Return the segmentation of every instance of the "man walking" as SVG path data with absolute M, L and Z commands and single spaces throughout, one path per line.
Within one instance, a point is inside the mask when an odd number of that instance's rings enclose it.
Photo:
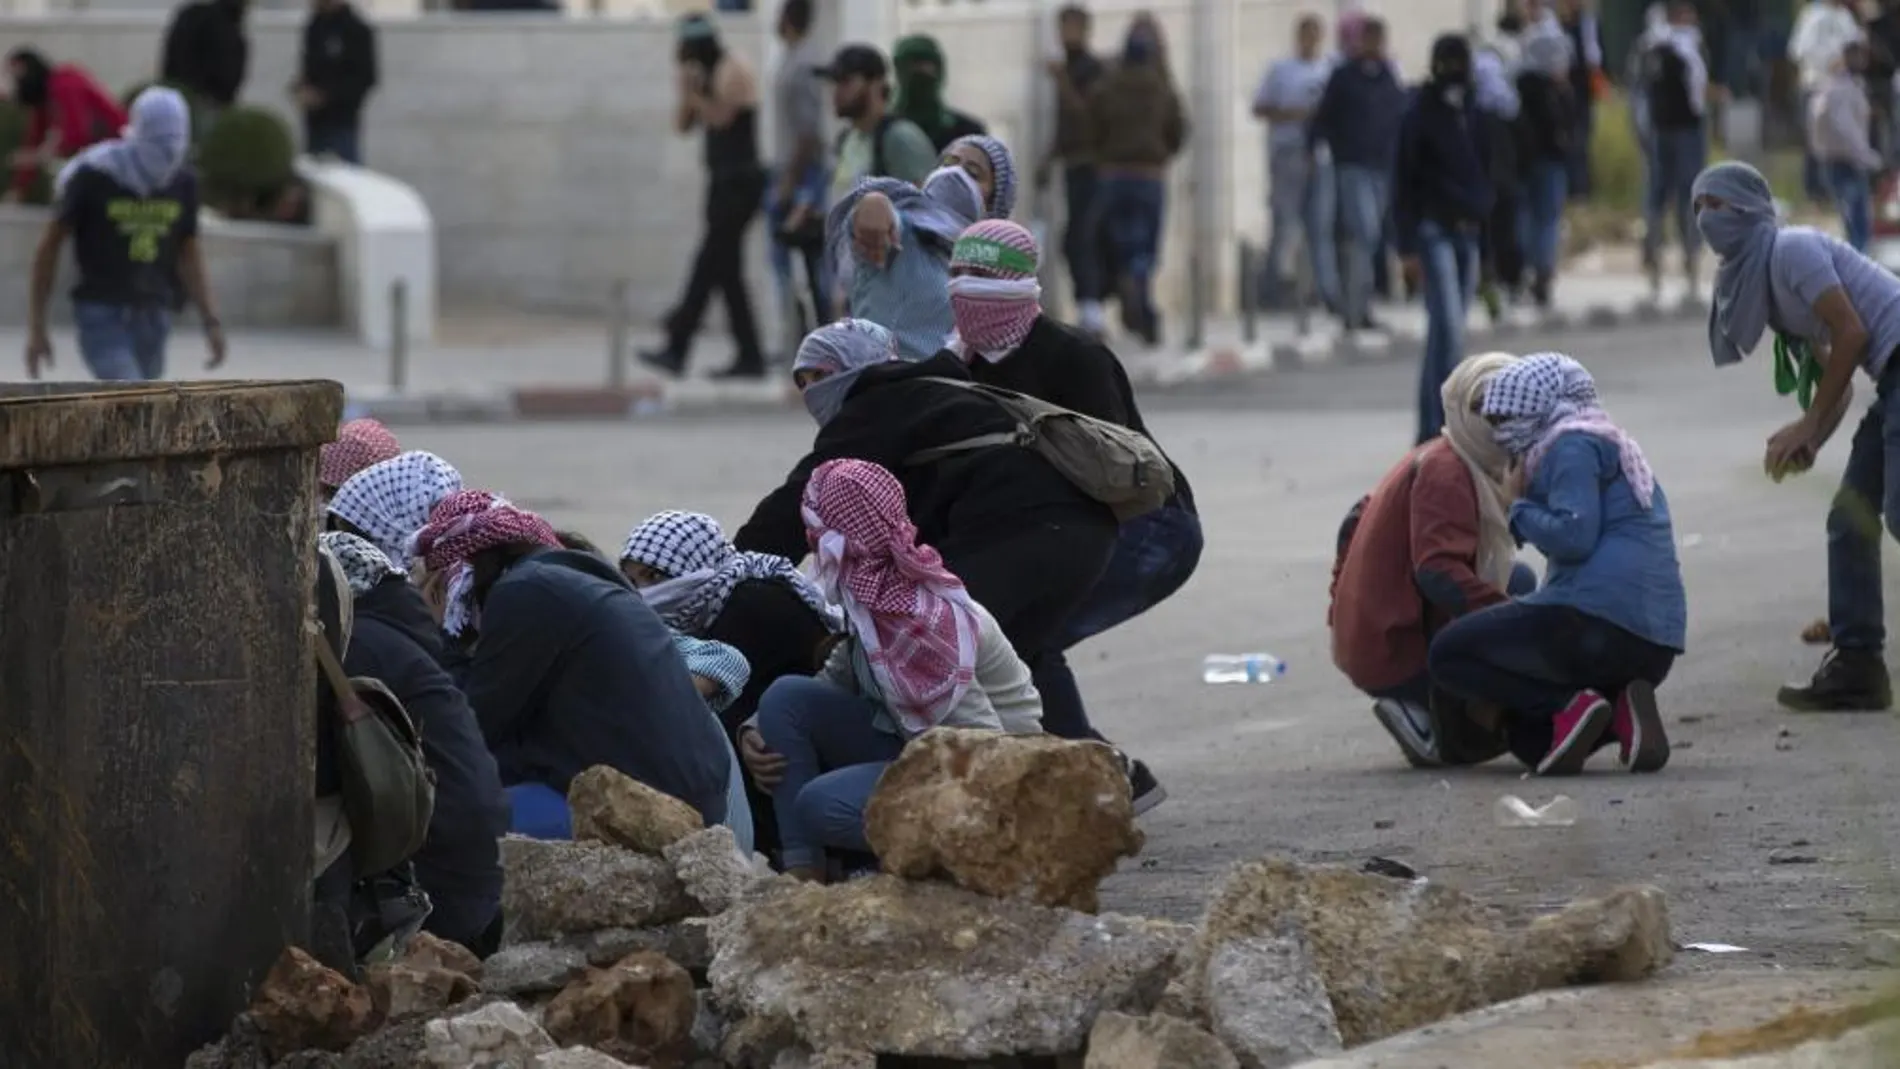
M 1597 17 L 1586 5 L 1584 0 L 1556 0 L 1556 11 L 1558 22 L 1570 45 L 1571 62 L 1568 73 L 1570 92 L 1572 129 L 1568 131 L 1567 194 L 1570 200 L 1587 200 L 1591 192 L 1591 144 L 1594 127 L 1594 106 L 1596 83 L 1603 75 L 1604 56 Z
M 1808 119 L 1808 141 L 1823 170 L 1824 181 L 1842 217 L 1844 238 L 1856 251 L 1865 252 L 1871 236 L 1871 177 L 1883 168 L 1883 160 L 1871 141 L 1872 107 L 1862 81 L 1870 57 L 1866 43 L 1856 41 L 1845 48 L 1828 79 L 1821 84 L 1813 98 Z
M 1370 312 L 1375 257 L 1383 253 L 1383 225 L 1390 195 L 1392 169 L 1397 147 L 1400 118 L 1406 108 L 1407 96 L 1385 54 L 1385 26 L 1381 20 L 1367 17 L 1359 27 L 1354 49 L 1329 78 L 1309 131 L 1309 143 L 1316 154 L 1329 157 L 1336 176 L 1338 216 L 1344 225 L 1347 247 L 1345 257 L 1335 257 L 1332 237 L 1333 221 L 1322 217 L 1314 251 L 1321 262 L 1339 261 L 1343 273 L 1339 314 L 1347 330 L 1379 329 Z
M 303 33 L 299 80 L 293 94 L 304 116 L 305 151 L 312 155 L 332 155 L 352 164 L 361 165 L 361 113 L 364 102 L 379 80 L 375 31 L 348 0 L 313 0 L 310 18 Z
M 1682 248 L 1684 273 L 1691 291 L 1696 287 L 1700 237 L 1694 217 L 1691 188 L 1707 159 L 1707 137 L 1704 123 L 1709 73 L 1702 53 L 1696 10 L 1691 0 L 1673 0 L 1667 12 L 1667 28 L 1659 28 L 1646 39 L 1640 90 L 1649 129 L 1649 176 L 1646 191 L 1643 261 L 1653 291 L 1660 292 L 1664 210 L 1672 207 Z
M 233 105 L 240 93 L 248 71 L 248 42 L 244 23 L 249 0 L 196 0 L 179 8 L 164 38 L 160 80 L 188 91 L 217 111 Z
M 795 252 L 804 264 L 811 302 L 809 323 L 801 323 L 799 335 L 831 319 L 824 278 L 823 227 L 830 185 L 823 140 L 823 89 L 816 72 L 820 64 L 810 34 L 813 13 L 812 0 L 786 0 L 779 14 L 778 33 L 785 50 L 774 80 L 777 164 L 771 198 L 767 207 L 772 240 L 771 261 L 783 297 L 789 302 L 794 289 L 792 259 Z
M 201 317 L 210 351 L 208 370 L 223 364 L 226 343 L 210 294 L 198 231 L 198 179 L 187 163 L 190 146 L 189 110 L 181 93 L 159 86 L 144 91 L 133 104 L 124 137 L 92 146 L 70 162 L 57 181 L 55 218 L 46 225 L 33 260 L 29 294 L 26 371 L 34 379 L 54 361 L 46 314 L 63 244 L 72 237 L 79 275 L 71 296 L 80 352 L 91 372 L 101 381 L 162 379 L 172 312 L 180 303 L 179 282 Z
M 879 50 L 864 44 L 848 44 L 839 49 L 830 65 L 819 70 L 818 75 L 833 82 L 834 113 L 848 124 L 837 143 L 830 201 L 835 202 L 853 189 L 862 177 L 891 177 L 920 186 L 937 164 L 938 152 L 928 136 L 913 123 L 892 113 L 888 66 Z
M 1810 0 L 1797 17 L 1788 40 L 1787 54 L 1798 66 L 1804 116 L 1808 114 L 1815 96 L 1830 76 L 1836 61 L 1845 47 L 1862 36 L 1858 20 L 1846 0 Z M 1822 168 L 1809 142 L 1804 147 L 1804 188 L 1809 197 L 1818 203 L 1827 201 L 1828 193 Z
M 1088 97 L 1105 72 L 1104 64 L 1090 50 L 1091 17 L 1085 8 L 1072 4 L 1059 11 L 1057 26 L 1064 55 L 1049 61 L 1047 68 L 1057 93 L 1056 137 L 1049 153 L 1037 171 L 1037 186 L 1046 186 L 1051 168 L 1058 162 L 1063 164 L 1065 220 L 1062 251 L 1069 267 L 1080 326 L 1098 335 L 1105 330 L 1103 252 L 1100 235 L 1092 224 L 1091 215 L 1098 179 L 1088 112 Z
M 1318 172 L 1307 136 L 1307 125 L 1314 115 L 1332 71 L 1332 62 L 1320 53 L 1325 31 L 1320 18 L 1310 14 L 1300 17 L 1295 29 L 1296 53 L 1273 63 L 1260 84 L 1253 103 L 1253 116 L 1268 123 L 1268 154 L 1270 234 L 1266 255 L 1264 281 L 1275 302 L 1286 307 L 1297 273 L 1289 262 L 1297 245 L 1312 264 L 1314 281 L 1324 305 L 1336 313 L 1340 306 L 1337 264 L 1320 264 L 1312 258 L 1316 184 L 1333 180 L 1330 169 Z

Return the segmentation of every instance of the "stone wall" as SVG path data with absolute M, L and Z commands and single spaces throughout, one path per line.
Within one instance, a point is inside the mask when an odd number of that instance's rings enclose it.
M 211 284 L 221 319 L 230 327 L 335 327 L 341 324 L 336 243 L 308 228 L 256 223 L 221 223 L 206 221 L 200 227 Z M 0 206 L 0 323 L 18 326 L 26 321 L 31 259 L 50 212 L 42 208 Z M 64 253 L 50 313 L 56 322 L 70 321 L 67 294 L 75 279 L 70 242 Z

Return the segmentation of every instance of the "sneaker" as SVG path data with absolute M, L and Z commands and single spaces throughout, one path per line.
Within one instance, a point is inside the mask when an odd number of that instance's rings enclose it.
M 1375 717 L 1397 744 L 1409 765 L 1414 768 L 1432 768 L 1443 764 L 1438 751 L 1436 725 L 1430 709 L 1399 699 L 1383 698 L 1375 701 L 1373 708 Z
M 1602 695 L 1592 690 L 1582 690 L 1556 716 L 1553 725 L 1553 741 L 1550 751 L 1536 767 L 1537 775 L 1573 775 L 1579 773 L 1613 719 L 1612 706 Z
M 1167 792 L 1143 761 L 1129 758 L 1126 754 L 1116 751 L 1129 782 L 1134 816 L 1140 816 L 1153 809 L 1168 798 Z
M 711 378 L 722 381 L 757 381 L 766 377 L 767 369 L 762 359 L 755 361 L 738 361 L 726 368 L 714 372 Z
M 685 364 L 684 358 L 674 351 L 667 349 L 657 349 L 653 350 L 641 350 L 638 354 L 639 361 L 669 377 L 678 378 L 683 375 Z
M 1619 762 L 1633 773 L 1647 773 L 1659 771 L 1666 766 L 1670 756 L 1670 747 L 1658 709 L 1653 684 L 1638 679 L 1629 684 L 1616 700 L 1610 730 L 1620 747 Z
M 1776 697 L 1783 706 L 1800 712 L 1874 712 L 1887 710 L 1892 704 L 1891 684 L 1887 669 L 1880 655 L 1871 651 L 1833 649 L 1828 653 L 1808 684 L 1783 686 Z

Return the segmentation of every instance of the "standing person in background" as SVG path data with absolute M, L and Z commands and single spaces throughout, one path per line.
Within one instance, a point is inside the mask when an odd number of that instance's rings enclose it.
M 1332 226 L 1322 218 L 1316 256 L 1338 261 L 1342 277 L 1340 316 L 1347 330 L 1379 329 L 1370 312 L 1375 256 L 1383 255 L 1383 222 L 1391 193 L 1393 163 L 1397 151 L 1400 120 L 1407 108 L 1407 96 L 1385 54 L 1385 27 L 1382 21 L 1367 18 L 1359 27 L 1356 48 L 1331 74 L 1309 129 L 1309 139 L 1315 153 L 1330 155 L 1336 178 L 1338 212 L 1347 238 L 1345 256 L 1334 256 Z
M 1651 133 L 1650 174 L 1646 187 L 1643 262 L 1653 290 L 1660 291 L 1664 211 L 1672 207 L 1683 250 L 1684 273 L 1691 291 L 1697 286 L 1700 235 L 1696 228 L 1691 191 L 1692 183 L 1706 162 L 1708 147 L 1705 125 L 1708 79 L 1693 3 L 1688 0 L 1673 0 L 1668 10 L 1668 28 L 1644 39 L 1652 41 L 1646 51 L 1642 89 Z
M 1498 19 L 1496 35 L 1489 44 L 1474 53 L 1473 62 L 1475 96 L 1488 153 L 1488 173 L 1493 187 L 1493 209 L 1485 225 L 1481 250 L 1480 293 L 1494 322 L 1502 317 L 1504 298 L 1516 299 L 1522 286 L 1523 262 L 1518 236 L 1518 212 L 1521 196 L 1516 124 L 1522 107 L 1514 81 L 1522 64 L 1521 15 L 1508 11 Z
M 1100 336 L 1105 330 L 1103 262 L 1099 235 L 1092 227 L 1092 210 L 1098 179 L 1094 160 L 1087 97 L 1103 74 L 1106 67 L 1089 49 L 1091 18 L 1086 8 L 1072 4 L 1060 10 L 1057 23 L 1063 54 L 1047 63 L 1057 94 L 1055 142 L 1035 173 L 1038 188 L 1046 187 L 1054 163 L 1063 163 L 1065 221 L 1062 248 L 1069 267 L 1080 327 Z
M 684 372 L 690 347 L 715 289 L 722 294 L 737 351 L 733 365 L 716 374 L 722 378 L 763 378 L 766 368 L 745 279 L 745 234 L 764 202 L 765 178 L 757 140 L 757 88 L 752 72 L 720 43 L 716 26 L 703 14 L 681 19 L 676 57 L 679 74 L 678 132 L 703 131 L 708 182 L 705 210 L 705 230 L 683 298 L 666 318 L 666 346 L 640 354 L 643 362 L 675 378 Z
M 1253 116 L 1268 123 L 1268 153 L 1270 238 L 1266 253 L 1264 280 L 1278 303 L 1285 306 L 1297 273 L 1289 262 L 1297 245 L 1312 263 L 1315 288 L 1327 309 L 1337 315 L 1340 305 L 1337 263 L 1321 263 L 1311 255 L 1317 226 L 1315 189 L 1332 181 L 1331 168 L 1319 169 L 1308 141 L 1307 126 L 1315 112 L 1334 66 L 1321 52 L 1325 29 L 1319 17 L 1310 14 L 1300 17 L 1295 30 L 1296 54 L 1276 61 L 1263 77 L 1253 100 Z
M 165 34 L 159 80 L 185 90 L 216 111 L 235 104 L 247 75 L 249 52 L 245 23 L 249 0 L 196 0 L 179 8 Z
M 30 47 L 20 47 L 7 56 L 15 103 L 29 112 L 26 131 L 11 163 L 15 171 L 4 199 L 15 203 L 26 196 L 38 175 L 56 173 L 62 164 L 88 147 L 116 135 L 126 124 L 126 113 L 89 73 L 75 64 L 50 65 L 43 55 Z
M 1415 93 L 1401 120 L 1393 179 L 1392 212 L 1407 279 L 1422 288 L 1428 323 L 1419 381 L 1417 443 L 1437 438 L 1444 425 L 1442 386 L 1463 356 L 1465 320 L 1477 282 L 1480 233 L 1493 205 L 1482 121 L 1472 96 L 1472 50 L 1463 35 L 1443 35 L 1433 44 L 1429 80 Z
M 331 154 L 351 164 L 361 165 L 361 114 L 364 103 L 378 81 L 376 31 L 347 0 L 313 0 L 311 16 L 303 31 L 299 81 L 292 92 L 304 115 L 305 151 L 312 155 Z
M 1835 62 L 1846 45 L 1862 37 L 1858 20 L 1846 0 L 1810 0 L 1797 17 L 1788 40 L 1787 57 L 1798 64 L 1803 116 L 1809 114 L 1813 99 L 1829 78 Z M 1817 203 L 1825 203 L 1829 196 L 1822 168 L 1811 143 L 1804 146 L 1803 180 L 1806 194 Z
M 1571 62 L 1567 73 L 1571 104 L 1571 125 L 1568 132 L 1567 193 L 1569 200 L 1587 200 L 1591 193 L 1591 144 L 1594 127 L 1594 106 L 1597 83 L 1603 77 L 1604 55 L 1597 17 L 1584 0 L 1557 0 L 1556 15 L 1568 43 Z
M 56 213 L 43 232 L 31 266 L 26 361 L 28 376 L 36 379 L 53 358 L 45 310 L 57 273 L 61 248 L 69 234 L 73 239 L 79 279 L 71 294 L 80 352 L 93 374 L 101 380 L 152 380 L 162 378 L 173 309 L 180 305 L 179 283 L 199 312 L 210 353 L 207 370 L 219 367 L 225 359 L 225 340 L 210 293 L 198 231 L 199 181 L 187 162 L 191 143 L 189 109 L 180 92 L 158 86 L 143 91 L 133 104 L 124 137 L 92 146 L 69 163 L 59 176 L 55 192 Z
M 1579 136 L 1575 111 L 1578 106 L 1570 74 L 1573 64 L 1569 43 L 1562 36 L 1540 35 L 1526 42 L 1524 63 L 1516 84 L 1522 108 L 1519 121 L 1519 158 L 1523 195 L 1520 204 L 1518 234 L 1522 250 L 1522 263 L 1532 271 L 1530 290 L 1535 303 L 1544 310 L 1551 307 L 1553 279 L 1558 260 L 1567 183 L 1572 173 L 1575 137 Z
M 1900 75 L 1900 3 L 1895 0 L 1881 0 L 1881 13 L 1867 24 L 1867 33 L 1870 45 L 1867 75 L 1867 87 L 1874 114 L 1873 143 L 1890 167 L 1900 154 L 1900 138 L 1896 137 L 1896 102 L 1895 81 Z
M 830 65 L 816 72 L 833 83 L 834 113 L 847 124 L 836 144 L 830 203 L 836 204 L 865 177 L 889 177 L 920 186 L 937 166 L 939 155 L 929 137 L 916 124 L 890 111 L 889 71 L 882 54 L 876 48 L 861 44 L 846 44 L 837 51 Z
M 986 126 L 976 118 L 948 106 L 942 97 L 947 78 L 947 65 L 940 45 L 932 36 L 918 34 L 899 39 L 891 55 L 899 89 L 892 113 L 913 122 L 928 136 L 939 153 L 961 137 L 988 133 Z
M 1157 345 L 1161 336 L 1161 322 L 1151 294 L 1164 230 L 1167 168 L 1184 147 L 1189 125 L 1164 57 L 1163 44 L 1154 20 L 1138 17 L 1128 32 L 1121 57 L 1097 85 L 1088 102 L 1100 180 L 1093 227 L 1106 239 L 1115 268 L 1124 323 L 1148 345 Z
M 777 151 L 780 155 L 766 212 L 771 230 L 771 261 L 783 296 L 790 298 L 792 287 L 792 253 L 802 257 L 811 291 L 813 327 L 831 318 L 824 264 L 824 218 L 828 203 L 829 173 L 823 139 L 823 89 L 816 72 L 820 65 L 810 30 L 813 13 L 811 0 L 784 0 L 777 27 L 784 51 L 774 82 Z
M 1863 41 L 1846 46 L 1830 74 L 1813 95 L 1807 120 L 1808 144 L 1823 170 L 1824 179 L 1842 219 L 1844 239 L 1856 252 L 1865 252 L 1871 236 L 1871 178 L 1884 164 L 1871 139 L 1872 107 L 1862 81 L 1868 62 L 1868 48 Z

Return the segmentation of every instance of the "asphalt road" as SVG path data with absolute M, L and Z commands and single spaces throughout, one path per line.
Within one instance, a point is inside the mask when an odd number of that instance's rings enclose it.
M 1340 516 L 1410 444 L 1415 370 L 1411 360 L 1305 369 L 1238 385 L 1202 386 L 1146 399 L 1152 428 L 1193 479 L 1210 538 L 1198 575 L 1173 599 L 1072 654 L 1097 724 L 1157 770 L 1173 797 L 1147 817 L 1148 849 L 1108 886 L 1107 908 L 1194 919 L 1217 875 L 1233 861 L 1284 850 L 1305 859 L 1350 862 L 1381 855 L 1515 908 L 1538 909 L 1623 882 L 1654 881 L 1670 893 L 1678 940 L 1738 944 L 1749 954 L 1686 956 L 1683 969 L 1860 964 L 1866 927 L 1900 927 L 1892 766 L 1900 747 L 1890 715 L 1797 716 L 1774 705 L 1776 684 L 1808 673 L 1817 656 L 1795 636 L 1824 606 L 1823 514 L 1843 460 L 1850 424 L 1809 476 L 1776 487 L 1760 471 L 1763 441 L 1795 409 L 1773 394 L 1764 360 L 1716 373 L 1698 328 L 1673 325 L 1551 339 L 1595 370 L 1610 409 L 1642 442 L 1673 503 L 1690 601 L 1690 645 L 1660 697 L 1677 752 L 1665 773 L 1632 778 L 1605 753 L 1584 778 L 1528 781 L 1507 758 L 1476 771 L 1409 771 L 1359 695 L 1331 668 L 1324 622 L 1333 537 Z M 662 507 L 701 508 L 736 526 L 807 445 L 813 428 L 800 412 L 781 415 L 660 420 L 630 425 L 412 430 L 404 442 L 449 456 L 474 484 L 494 487 L 613 548 L 631 524 Z M 1270 650 L 1290 663 L 1289 676 L 1272 686 L 1204 686 L 1198 672 L 1206 653 Z M 1561 791 L 1579 802 L 1583 818 L 1572 828 L 1499 829 L 1491 807 L 1505 793 L 1541 803 Z

